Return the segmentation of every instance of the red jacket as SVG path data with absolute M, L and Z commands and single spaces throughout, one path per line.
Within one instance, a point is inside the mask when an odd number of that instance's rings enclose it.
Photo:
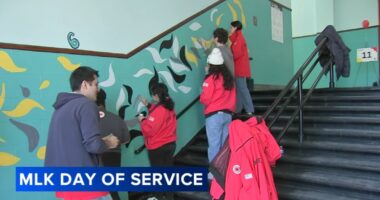
M 240 30 L 236 30 L 229 38 L 231 42 L 231 49 L 233 56 L 234 60 L 235 72 L 235 76 L 238 77 L 251 77 L 250 65 L 248 52 L 248 48 L 244 37 L 241 31 Z
M 90 200 L 104 196 L 110 193 L 108 192 L 56 192 L 56 197 L 65 200 Z
M 270 165 L 271 161 L 274 164 L 277 159 L 281 157 L 280 149 L 274 139 L 271 135 L 264 122 L 258 125 L 256 118 L 252 118 L 246 122 L 243 122 L 239 120 L 234 120 L 229 127 L 229 141 L 231 152 L 227 171 L 224 191 L 214 180 L 213 180 L 210 192 L 214 199 L 218 199 L 223 193 L 225 190 L 225 200 L 244 200 L 248 199 L 257 200 L 278 200 L 278 198 Z
M 149 109 L 149 115 L 141 123 L 141 127 L 142 133 L 144 137 L 145 145 L 148 150 L 153 150 L 158 148 L 166 144 L 176 141 L 176 115 L 174 110 L 170 111 L 161 105 L 153 105 Z
M 228 90 L 224 89 L 223 85 L 224 81 L 223 76 L 219 75 L 215 80 L 213 75 L 209 75 L 206 79 L 203 84 L 202 91 L 200 97 L 200 101 L 204 106 L 204 114 L 206 115 L 212 112 L 223 110 L 228 110 L 232 112 L 235 112 L 236 108 L 236 94 L 235 87 L 232 88 L 234 89 Z

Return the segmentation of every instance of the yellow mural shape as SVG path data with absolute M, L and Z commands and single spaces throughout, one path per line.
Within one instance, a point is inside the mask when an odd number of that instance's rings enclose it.
M 0 68 L 2 68 L 7 71 L 10 72 L 14 73 L 23 72 L 27 70 L 26 68 L 19 67 L 15 64 L 10 56 L 4 51 L 0 51 Z
M 222 14 L 218 16 L 216 20 L 216 25 L 219 26 L 220 26 L 221 20 L 224 14 Z
M 191 52 L 186 49 L 185 52 L 185 56 L 187 60 L 191 62 L 196 64 L 198 67 L 198 60 L 196 56 Z
M 0 166 L 9 166 L 14 165 L 19 162 L 20 158 L 17 157 L 11 154 L 4 152 L 0 152 Z
M 32 109 L 37 108 L 44 110 L 44 107 L 37 102 L 32 99 L 28 98 L 24 99 L 16 106 L 16 108 L 10 111 L 2 111 L 4 114 L 10 117 L 15 117 L 15 118 L 24 116 L 28 114 Z
M 234 0 L 233 2 L 238 5 L 239 8 L 241 12 L 241 21 L 243 25 L 243 27 L 246 26 L 246 18 L 243 10 L 243 6 L 241 4 L 240 0 Z
M 73 71 L 79 67 L 81 65 L 79 64 L 72 64 L 72 62 L 67 58 L 63 56 L 59 56 L 57 59 L 62 65 L 65 69 L 69 71 Z
M 232 16 L 232 21 L 237 21 L 238 20 L 238 16 L 236 11 L 230 3 L 227 4 L 231 12 Z
M 5 101 L 5 83 L 2 83 L 1 91 L 0 98 L 0 107 L 1 109 Z
M 42 90 L 47 88 L 48 86 L 49 88 L 50 82 L 49 80 L 44 80 L 40 85 L 39 89 Z
M 39 148 L 36 155 L 38 159 L 43 160 L 45 159 L 46 147 L 47 146 L 43 146 Z
M 1 143 L 5 143 L 5 140 L 4 139 L 0 137 L 0 141 Z

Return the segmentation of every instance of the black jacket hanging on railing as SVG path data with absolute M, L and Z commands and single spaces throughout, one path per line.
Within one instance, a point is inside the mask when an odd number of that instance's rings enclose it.
M 334 58 L 334 63 L 336 67 L 336 76 L 338 80 L 341 76 L 345 77 L 349 77 L 350 73 L 350 62 L 349 55 L 350 49 L 346 46 L 341 38 L 332 25 L 328 25 L 315 40 L 315 44 L 319 44 L 319 43 L 323 38 L 327 37 L 328 39 L 326 46 L 322 47 L 323 48 L 319 51 L 320 57 L 321 55 L 320 62 L 321 66 L 326 66 L 324 65 L 328 62 L 331 55 L 332 54 Z

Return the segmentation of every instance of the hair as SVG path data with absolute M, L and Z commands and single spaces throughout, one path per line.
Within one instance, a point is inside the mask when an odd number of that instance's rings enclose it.
M 70 83 L 71 89 L 72 91 L 76 91 L 79 90 L 83 81 L 91 82 L 91 81 L 95 80 L 95 76 L 99 78 L 98 71 L 86 66 L 81 66 L 79 67 L 73 71 L 70 77 Z
M 98 91 L 97 96 L 96 104 L 99 106 L 104 106 L 105 108 L 105 101 L 107 96 L 105 91 L 103 89 L 99 89 L 99 93 Z
M 231 21 L 231 26 L 232 26 L 236 28 L 238 29 L 236 30 L 241 30 L 243 27 L 242 23 L 239 21 L 233 21 L 232 23 Z
M 228 33 L 225 29 L 221 28 L 218 28 L 214 30 L 213 34 L 214 38 L 217 38 L 217 40 L 219 43 L 226 44 L 228 40 Z
M 227 67 L 224 64 L 220 65 L 215 65 L 209 64 L 210 68 L 209 69 L 209 73 L 206 78 L 212 75 L 214 79 L 217 79 L 221 74 L 222 76 L 224 81 L 223 85 L 224 89 L 228 90 L 232 90 L 234 86 L 234 79 L 231 73 Z
M 150 94 L 151 96 L 156 95 L 158 95 L 159 99 L 159 104 L 163 105 L 166 109 L 171 110 L 175 109 L 174 108 L 174 103 L 170 96 L 169 97 L 168 89 L 166 85 L 162 83 L 158 83 L 153 85 L 152 86 L 150 90 Z

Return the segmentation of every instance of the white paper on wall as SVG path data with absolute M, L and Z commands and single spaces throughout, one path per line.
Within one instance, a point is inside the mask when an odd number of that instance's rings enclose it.
M 272 36 L 272 40 L 282 43 L 283 43 L 283 16 L 282 9 L 276 4 L 272 3 L 271 8 L 271 12 Z

